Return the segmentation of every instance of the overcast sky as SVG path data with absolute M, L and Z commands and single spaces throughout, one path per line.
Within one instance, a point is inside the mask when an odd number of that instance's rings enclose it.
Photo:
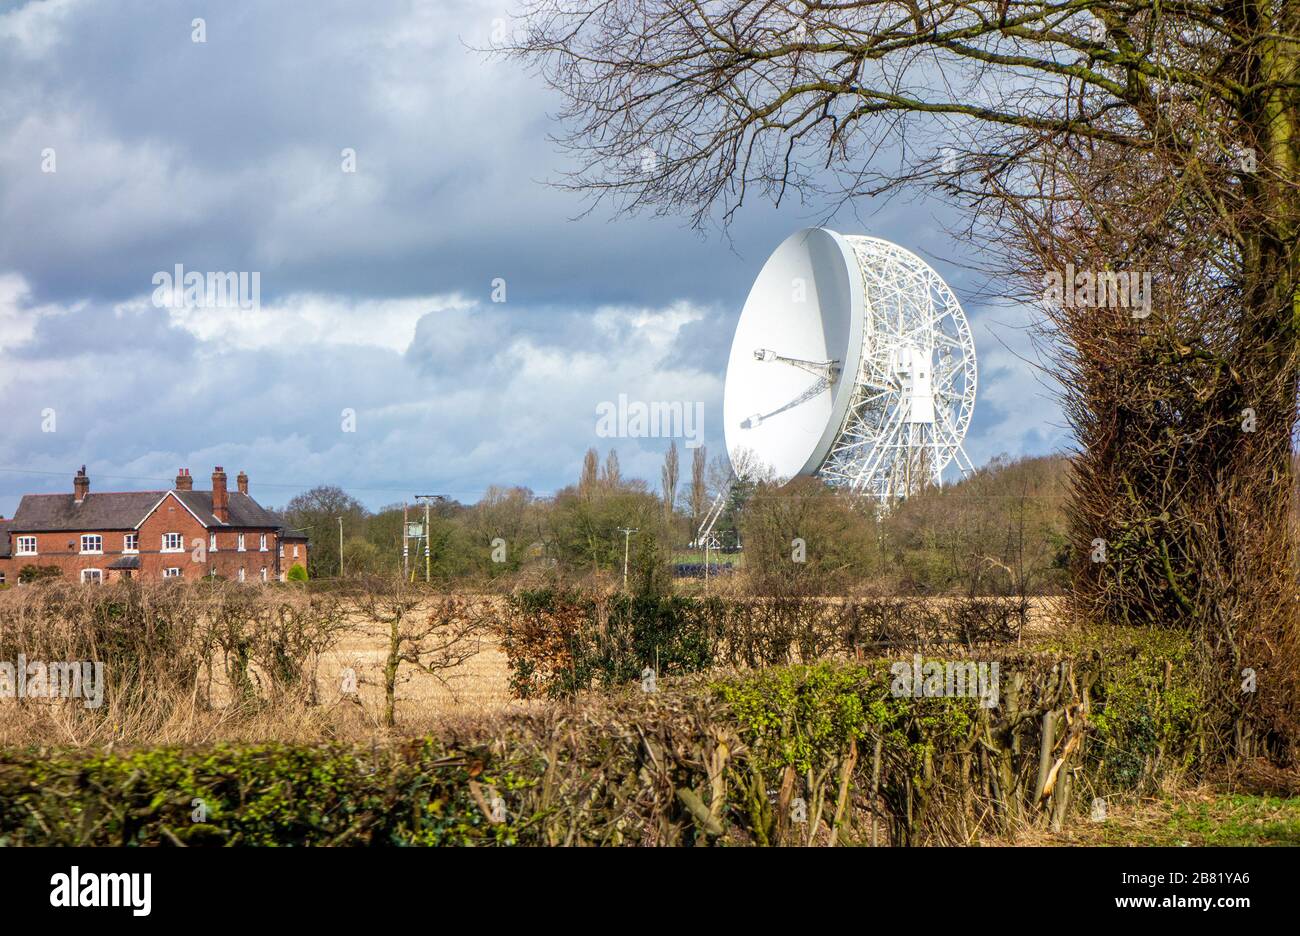
M 475 53 L 510 6 L 473 0 L 330 2 L 43 0 L 0 4 L 0 376 L 4 432 L 0 436 L 0 513 L 11 515 L 21 493 L 70 490 L 76 466 L 87 464 L 94 491 L 165 487 L 183 465 L 206 487 L 213 464 L 250 473 L 253 495 L 270 507 L 317 483 L 340 484 L 373 508 L 427 491 L 473 501 L 488 484 L 521 484 L 546 494 L 575 480 L 586 448 L 617 446 L 625 475 L 656 478 L 666 439 L 598 439 L 595 407 L 624 393 L 632 400 L 703 401 L 709 451 L 721 452 L 722 381 L 730 338 L 750 284 L 770 250 L 797 228 L 829 220 L 825 205 L 746 206 L 730 235 L 697 234 L 678 219 L 585 217 L 582 198 L 547 185 L 566 165 L 547 138 L 558 102 L 517 66 Z M 929 259 L 964 301 L 977 344 L 981 389 L 967 449 L 977 465 L 998 453 L 1038 455 L 1068 444 L 1056 406 L 1027 363 L 1026 310 L 980 302 L 943 205 L 898 199 L 886 205 L 860 202 L 829 219 L 840 232 L 881 235 Z M 170 308 L 153 302 L 154 276 L 179 264 L 189 271 L 257 271 L 260 275 L 259 309 Z M 206 42 L 192 41 L 195 17 L 205 19 Z M 496 278 L 505 280 L 505 303 L 491 301 Z M 355 432 L 344 431 L 343 410 L 355 411 Z M 356 172 L 342 171 L 347 149 L 355 151 Z

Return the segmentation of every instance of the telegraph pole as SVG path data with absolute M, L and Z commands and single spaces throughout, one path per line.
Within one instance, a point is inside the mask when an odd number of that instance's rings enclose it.
M 426 584 L 431 580 L 431 539 L 430 516 L 430 504 L 434 502 L 443 503 L 446 499 L 444 495 L 438 495 L 423 494 L 414 496 L 418 502 L 424 502 L 424 549 Z
M 340 578 L 344 578 L 343 535 L 343 516 L 340 515 L 336 518 L 339 524 L 340 564 Z
M 408 506 L 404 501 L 403 508 L 403 543 L 402 548 L 403 570 L 403 577 L 404 581 L 409 580 L 408 557 L 409 553 L 408 538 L 409 527 L 408 524 Z
M 627 590 L 628 565 L 630 538 L 630 535 L 640 531 L 634 528 L 619 528 L 619 531 L 625 533 L 625 557 L 623 573 L 623 590 Z

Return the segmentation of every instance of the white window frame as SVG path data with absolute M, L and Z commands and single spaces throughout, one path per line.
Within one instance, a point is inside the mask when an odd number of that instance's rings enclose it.
M 129 533 L 123 535 L 123 544 L 122 553 L 134 554 L 138 553 L 139 533 Z
M 260 573 L 262 583 L 263 582 L 268 582 L 268 571 L 267 567 L 263 566 Z
M 299 558 L 299 546 L 294 544 L 293 549 L 293 558 Z
M 177 553 L 185 551 L 183 534 L 179 532 L 170 532 L 162 534 L 161 542 L 161 552 L 166 553 Z M 168 545 L 169 538 L 175 537 L 176 546 L 172 547 Z
M 246 551 L 245 540 L 245 533 L 237 533 L 237 551 Z
M 163 578 L 177 578 L 182 577 L 182 573 L 180 567 L 167 567 L 163 569 Z
M 259 551 L 263 552 L 268 551 L 267 538 L 267 534 L 263 533 L 264 534 L 260 534 L 259 545 Z
M 103 537 L 99 534 L 80 534 L 80 554 L 85 555 L 103 555 Z M 88 540 L 93 544 L 97 544 L 97 548 L 87 548 Z
M 103 584 L 103 574 L 102 570 L 95 568 L 82 569 L 80 575 L 80 580 L 82 584 Z
M 245 570 L 243 567 L 239 567 L 237 574 L 237 581 L 242 582 L 246 581 Z
M 17 536 L 15 543 L 15 555 L 24 556 L 33 556 L 38 555 L 36 536 Z M 30 543 L 30 548 L 26 548 L 28 543 Z

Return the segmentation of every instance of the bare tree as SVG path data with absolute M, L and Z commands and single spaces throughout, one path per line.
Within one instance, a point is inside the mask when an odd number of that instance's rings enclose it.
M 690 492 L 689 496 L 692 521 L 692 534 L 696 531 L 708 507 L 708 492 L 706 480 L 707 450 L 703 445 L 693 449 L 692 458 Z
M 611 449 L 607 455 L 601 479 L 602 483 L 611 490 L 616 489 L 622 484 L 621 470 L 617 450 Z
M 577 165 L 564 183 L 627 211 L 684 212 L 702 226 L 717 212 L 727 222 L 749 195 L 848 198 L 916 183 L 936 185 L 971 210 L 966 235 L 1004 247 L 991 270 L 1011 273 L 1009 295 L 1048 301 L 1044 324 L 1071 423 L 1083 448 L 1072 511 L 1078 612 L 1136 624 L 1173 624 L 1195 631 L 1214 654 L 1222 702 L 1243 665 L 1270 671 L 1271 694 L 1246 703 L 1265 713 L 1252 729 L 1271 752 L 1297 756 L 1295 661 L 1299 615 L 1292 576 L 1296 542 L 1285 515 L 1292 489 L 1291 438 L 1295 426 L 1300 288 L 1300 0 L 1229 3 L 1099 0 L 1085 4 L 1039 0 L 863 0 L 849 4 L 812 0 L 528 0 L 522 30 L 503 50 L 533 66 L 564 97 L 565 145 Z M 1139 309 L 1073 294 L 1079 271 L 1091 277 L 1149 273 L 1156 290 Z M 1234 711 L 1232 750 L 1250 751 Z M 1105 561 L 1091 561 L 1099 540 L 1109 546 Z M 1044 289 L 1053 273 L 1069 290 Z
M 599 474 L 599 457 L 596 448 L 589 448 L 585 454 L 578 489 L 580 494 L 589 500 L 597 486 Z
M 671 524 L 673 517 L 680 470 L 678 450 L 674 439 L 666 453 L 661 475 L 664 507 L 666 521 Z
M 451 689 L 447 674 L 476 655 L 487 632 L 488 619 L 484 609 L 470 600 L 454 596 L 440 596 L 419 585 L 408 582 L 399 577 L 374 577 L 359 581 L 353 595 L 359 609 L 377 634 L 387 639 L 383 676 L 384 702 L 382 724 L 389 729 L 395 726 L 396 687 L 403 666 L 423 671 Z

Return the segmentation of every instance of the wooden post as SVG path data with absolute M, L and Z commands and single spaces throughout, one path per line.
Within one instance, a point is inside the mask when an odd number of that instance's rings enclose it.
M 1056 713 L 1054 709 L 1050 709 L 1043 714 L 1041 732 L 1038 767 L 1033 804 L 1037 809 L 1043 796 L 1052 761 L 1051 756 L 1054 747 L 1055 735 Z
M 878 736 L 875 742 L 872 771 L 871 792 L 871 847 L 877 847 L 877 817 L 876 812 L 881 770 L 881 763 L 883 736 Z

